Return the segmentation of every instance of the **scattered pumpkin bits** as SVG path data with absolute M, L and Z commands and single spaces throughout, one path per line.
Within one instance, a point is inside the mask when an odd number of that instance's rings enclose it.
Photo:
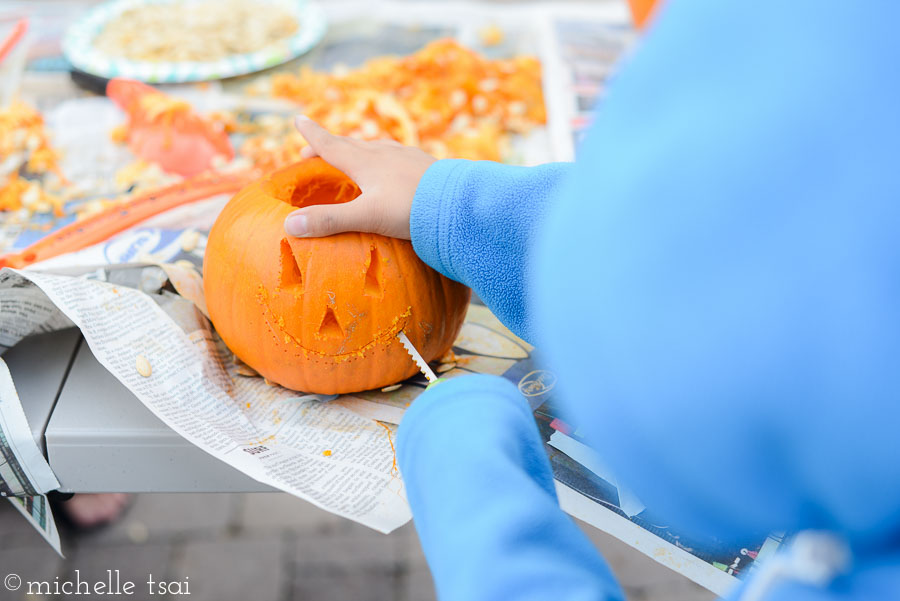
M 318 157 L 280 169 L 243 189 L 222 210 L 209 235 L 204 264 L 204 285 L 211 322 L 233 353 L 270 382 L 309 393 L 334 394 L 380 389 L 416 374 L 417 368 L 395 336 L 402 329 L 427 361 L 446 354 L 462 325 L 470 296 L 470 289 L 439 274 L 417 258 L 410 242 L 364 233 L 344 233 L 324 238 L 295 239 L 283 235 L 283 219 L 297 207 L 347 202 L 359 195 L 359 189 L 347 176 Z
M 480 29 L 478 32 L 479 37 L 482 44 L 487 47 L 496 46 L 500 44 L 504 41 L 505 35 L 503 31 L 499 26 L 493 24 Z
M 29 171 L 36 174 L 40 174 L 52 171 L 57 173 L 60 178 L 64 179 L 58 169 L 58 155 L 51 145 L 42 115 L 35 109 L 20 101 L 14 101 L 8 106 L 0 109 L 0 157 L 6 158 L 18 154 L 23 154 L 26 161 L 26 166 Z
M 62 215 L 63 198 L 61 193 L 67 182 L 59 167 L 59 153 L 52 147 L 42 115 L 35 109 L 20 101 L 15 101 L 8 106 L 0 109 L 0 172 L 9 171 L 9 175 L 0 181 L 0 211 L 22 211 L 24 220 L 33 213 L 51 213 Z M 20 170 L 48 180 L 49 187 L 36 180 L 32 181 L 20 176 Z
M 439 158 L 460 158 L 501 161 L 508 155 L 509 135 L 515 133 L 524 134 L 547 122 L 541 84 L 541 64 L 535 57 L 521 56 L 509 59 L 490 60 L 450 39 L 441 39 L 406 57 L 379 57 L 354 70 L 340 69 L 330 74 L 304 68 L 297 74 L 279 74 L 272 76 L 268 88 L 257 86 L 249 90 L 298 102 L 303 112 L 334 133 L 364 139 L 392 138 L 404 144 L 417 146 Z M 264 136 L 251 137 L 239 151 L 258 165 L 282 165 L 289 159 L 297 160 L 305 142 L 299 134 L 291 133 L 275 146 Z M 502 42 L 502 32 L 493 32 L 491 42 Z

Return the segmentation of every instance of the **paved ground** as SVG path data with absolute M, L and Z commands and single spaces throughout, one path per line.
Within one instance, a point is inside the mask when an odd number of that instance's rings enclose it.
M 146 579 L 188 582 L 190 596 L 171 596 L 167 598 L 203 601 L 426 601 L 434 599 L 430 576 L 411 524 L 387 537 L 334 516 L 285 494 L 161 494 L 139 496 L 127 515 L 113 527 L 93 534 L 77 536 L 63 531 L 65 560 L 59 559 L 8 503 L 0 502 L 0 580 L 14 572 L 27 581 L 73 580 L 76 568 L 85 580 L 98 581 L 110 570 L 121 570 L 121 579 L 138 583 L 140 594 L 113 598 L 151 600 L 167 597 L 146 595 Z M 586 525 L 586 530 L 608 560 L 625 588 L 629 601 L 711 601 L 715 596 L 612 538 Z M 48 598 L 9 593 L 0 583 L 0 601 Z M 108 596 L 78 596 L 72 600 L 112 598 Z

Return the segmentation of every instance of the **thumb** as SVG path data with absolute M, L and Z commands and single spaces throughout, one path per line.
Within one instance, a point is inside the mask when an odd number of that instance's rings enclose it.
M 354 169 L 358 159 L 357 147 L 347 138 L 334 135 L 321 126 L 304 115 L 300 115 L 295 118 L 295 127 L 306 140 L 314 153 L 352 178 Z M 305 157 L 310 153 L 304 152 Z
M 345 203 L 308 206 L 290 213 L 286 218 L 284 224 L 284 230 L 288 235 L 296 237 L 324 237 L 343 232 L 356 231 L 377 233 L 377 224 L 372 212 L 364 196 L 360 196 L 352 201 Z

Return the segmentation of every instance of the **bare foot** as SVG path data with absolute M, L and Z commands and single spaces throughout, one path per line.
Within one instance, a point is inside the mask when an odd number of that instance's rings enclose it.
M 87 529 L 111 523 L 117 520 L 123 513 L 132 499 L 132 495 L 121 493 L 105 493 L 101 494 L 76 494 L 69 500 L 61 504 L 62 510 L 76 528 Z

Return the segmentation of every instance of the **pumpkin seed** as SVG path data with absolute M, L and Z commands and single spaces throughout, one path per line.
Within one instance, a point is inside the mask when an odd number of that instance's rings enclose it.
M 381 393 L 382 392 L 386 393 L 395 391 L 402 387 L 402 384 L 397 384 L 387 386 L 381 389 Z
M 453 369 L 458 365 L 454 362 L 449 362 L 447 363 L 443 363 L 439 365 L 436 369 L 437 373 L 444 373 Z
M 250 377 L 259 377 L 259 373 L 255 370 L 249 366 L 245 364 L 239 364 L 235 371 L 238 375 Z
M 152 373 L 152 367 L 150 363 L 147 358 L 142 355 L 138 355 L 135 362 L 136 368 L 139 374 L 144 377 L 150 377 Z
M 145 543 L 149 538 L 149 529 L 144 523 L 136 521 L 129 524 L 126 530 L 127 536 L 132 543 L 139 544 Z
M 199 240 L 199 232 L 195 230 L 186 230 L 182 236 L 181 243 L 181 247 L 184 252 L 189 252 L 193 251 L 196 247 Z

